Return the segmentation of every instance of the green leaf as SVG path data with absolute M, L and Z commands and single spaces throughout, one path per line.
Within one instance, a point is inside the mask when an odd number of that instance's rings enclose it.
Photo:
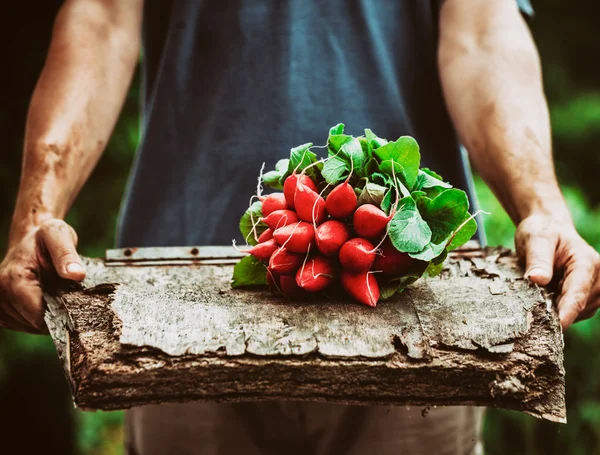
M 397 177 L 402 177 L 404 170 L 403 166 L 399 163 L 393 160 L 383 160 L 379 165 L 379 169 L 382 173 L 387 174 L 392 179 L 394 175 Z
M 361 145 L 361 147 L 363 151 L 370 158 L 371 155 L 367 140 L 364 136 L 358 136 L 357 139 Z
M 393 296 L 397 292 L 401 285 L 400 280 L 392 280 L 380 286 L 380 300 L 386 300 Z
M 367 176 L 371 176 L 371 177 L 376 174 L 378 174 L 384 176 L 378 172 L 379 168 L 379 164 L 377 160 L 375 160 L 377 159 L 370 157 L 366 163 L 363 168 L 362 175 Z
M 393 177 L 395 176 L 397 181 L 401 183 L 404 188 L 407 186 L 411 187 L 410 183 L 406 176 L 406 171 L 402 165 L 392 160 L 386 160 L 381 162 L 379 166 L 379 170 L 383 173 L 388 175 L 390 180 L 393 182 Z M 406 191 L 402 191 L 403 195 L 408 195 L 411 193 L 407 188 Z
M 418 190 L 425 188 L 451 188 L 452 185 L 434 177 L 427 173 L 420 169 L 414 186 L 413 191 Z
M 282 159 L 277 162 L 275 166 L 275 170 L 266 173 L 262 175 L 262 182 L 269 187 L 274 189 L 281 190 L 283 189 L 283 183 L 285 179 L 289 174 L 289 159 Z
M 391 188 L 385 193 L 385 194 L 380 206 L 380 207 L 388 216 L 390 213 L 396 198 L 396 193 L 395 189 Z
M 278 190 L 282 190 L 283 188 L 282 184 L 280 183 L 281 175 L 278 171 L 270 171 L 262 175 L 262 180 L 264 184 L 271 188 Z
M 345 179 L 350 171 L 349 164 L 340 157 L 336 156 L 332 156 L 324 164 L 323 168 L 321 172 L 323 177 L 327 183 L 334 185 Z
M 281 159 L 276 163 L 275 167 L 276 171 L 283 175 L 288 172 L 289 168 L 289 159 Z
M 378 207 L 380 207 L 382 201 L 387 190 L 387 188 L 383 186 L 373 183 L 367 183 L 363 189 L 358 199 L 358 206 L 366 204 L 372 204 Z
M 444 181 L 443 177 L 439 174 L 432 170 L 428 168 L 421 168 L 421 171 L 425 173 L 438 180 Z
M 247 243 L 251 245 L 255 245 L 258 243 L 253 231 L 253 227 L 255 227 L 256 237 L 260 236 L 267 228 L 267 225 L 259 220 L 262 216 L 262 202 L 256 201 L 249 207 L 240 219 L 239 228 L 242 235 Z
M 242 259 L 235 265 L 231 284 L 232 288 L 236 288 L 245 286 L 266 285 L 266 266 L 251 255 Z
M 383 186 L 388 186 L 389 183 L 390 185 L 390 177 L 385 174 L 377 172 L 375 172 L 369 175 L 372 182 L 379 184 Z
M 299 172 L 309 165 L 317 161 L 317 157 L 314 152 L 310 151 L 310 147 L 312 147 L 313 143 L 307 143 L 296 147 L 292 148 L 290 152 L 290 158 L 288 168 L 288 172 L 291 173 L 295 171 Z
M 400 208 L 389 223 L 389 238 L 396 249 L 401 252 L 414 253 L 421 251 L 431 240 L 432 232 L 429 226 L 423 219 L 417 209 L 415 201 L 410 197 L 405 197 L 400 202 Z
M 439 243 L 443 240 L 448 238 L 460 224 L 470 216 L 468 211 L 469 207 L 469 203 L 466 193 L 460 189 L 446 189 L 434 199 L 423 197 L 418 198 L 418 206 L 423 218 L 431 227 L 433 243 Z
M 411 136 L 402 136 L 396 141 L 388 143 L 374 150 L 374 154 L 382 161 L 390 160 L 398 163 L 402 166 L 404 175 L 408 188 L 412 189 L 416 181 L 420 164 L 420 158 L 419 147 L 416 141 Z
M 402 293 L 407 287 L 417 281 L 423 274 L 423 272 L 419 273 L 421 274 L 407 275 L 405 276 L 400 279 L 400 285 L 397 290 L 396 292 L 398 293 Z
M 439 264 L 434 264 L 432 261 L 428 266 L 424 274 L 428 277 L 434 277 L 439 275 L 442 271 L 444 267 L 444 261 Z
M 448 255 L 448 249 L 445 249 L 441 254 L 433 259 L 432 259 L 431 263 L 437 265 L 444 263 Z
M 371 153 L 376 149 L 381 147 L 387 144 L 389 142 L 385 139 L 381 138 L 377 136 L 369 129 L 365 129 L 365 135 L 369 149 Z
M 475 219 L 471 219 L 458 231 L 448 246 L 448 250 L 451 251 L 463 245 L 473 237 L 477 230 L 477 224 Z M 460 223 L 464 222 L 464 220 Z
M 354 137 L 350 137 L 350 139 L 348 140 L 340 147 L 338 157 L 342 158 L 350 164 L 353 163 L 354 172 L 362 177 L 363 169 L 367 161 L 367 155 L 363 150 L 361 146 L 359 141 Z
M 430 242 L 420 251 L 416 253 L 409 253 L 410 256 L 414 258 L 419 260 L 428 262 L 439 256 L 444 252 L 446 246 L 446 242 L 445 240 L 438 244 Z
M 349 135 L 343 134 L 344 130 L 344 124 L 340 123 L 330 129 L 328 138 L 329 156 L 335 155 L 339 151 L 343 144 L 353 138 L 353 137 Z
M 343 134 L 345 126 L 343 123 L 338 123 L 338 124 L 330 128 L 329 135 L 330 136 L 335 135 L 339 135 Z

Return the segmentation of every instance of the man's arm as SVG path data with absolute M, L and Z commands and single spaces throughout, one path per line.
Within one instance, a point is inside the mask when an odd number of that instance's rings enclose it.
M 11 228 L 7 256 L 0 266 L 0 326 L 29 331 L 44 331 L 39 274 L 41 269 L 54 267 L 59 275 L 65 278 L 82 280 L 85 272 L 76 251 L 76 234 L 62 220 L 97 162 L 112 132 L 126 95 L 139 56 L 142 9 L 142 0 L 66 0 L 56 18 L 47 59 L 31 100 L 27 122 L 21 182 Z
M 599 304 L 597 297 L 599 260 L 598 255 L 577 233 L 556 179 L 552 157 L 549 115 L 543 90 L 539 57 L 531 36 L 514 0 L 446 0 L 440 12 L 440 40 L 438 58 L 441 80 L 448 109 L 462 141 L 469 152 L 471 160 L 517 225 L 516 243 L 517 251 L 526 261 L 526 276 L 540 285 L 548 284 L 555 274 L 562 279 L 562 288 L 558 303 L 559 314 L 564 330 L 579 317 L 591 316 Z

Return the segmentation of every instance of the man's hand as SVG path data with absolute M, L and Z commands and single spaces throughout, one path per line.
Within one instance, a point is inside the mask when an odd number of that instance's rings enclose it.
M 560 292 L 557 300 L 559 317 L 564 331 L 575 321 L 592 317 L 600 306 L 600 255 L 582 239 L 570 222 L 557 221 L 555 217 L 548 215 L 535 215 L 524 219 L 518 226 L 515 241 L 518 254 L 525 260 L 526 268 L 525 276 L 535 283 L 541 285 L 547 285 L 554 278 L 559 280 Z
M 11 245 L 4 260 L 0 265 L 0 327 L 32 333 L 47 333 L 44 316 L 40 278 L 42 271 L 56 271 L 62 278 L 80 281 L 85 278 L 85 270 L 76 250 L 77 236 L 74 230 L 62 220 L 51 219 L 32 229 L 20 240 Z
M 558 310 L 563 330 L 579 319 L 591 317 L 600 305 L 599 256 L 576 232 L 556 178 L 552 156 L 549 114 L 543 91 L 540 60 L 532 38 L 514 0 L 493 1 L 477 0 L 445 0 L 440 15 L 440 38 L 438 60 L 442 85 L 449 112 L 472 161 L 517 226 L 516 249 L 526 263 L 526 276 L 537 284 L 546 285 L 554 278 L 559 284 Z

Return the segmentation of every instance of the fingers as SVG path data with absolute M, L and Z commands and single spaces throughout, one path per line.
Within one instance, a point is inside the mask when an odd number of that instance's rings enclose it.
M 0 301 L 0 328 L 4 328 L 33 334 L 47 333 L 47 329 L 44 324 L 42 328 L 35 327 L 13 307 L 5 301 Z
M 593 317 L 596 313 L 600 307 L 600 274 L 596 279 L 591 292 L 588 298 L 587 304 L 585 308 L 577 317 L 576 322 L 585 320 Z
M 16 264 L 11 266 L 0 268 L 0 325 L 15 330 L 24 331 L 30 333 L 39 333 L 47 331 L 43 316 L 42 296 L 37 275 L 31 268 L 23 264 Z
M 80 281 L 85 278 L 85 270 L 82 262 L 76 250 L 77 238 L 74 230 L 64 222 L 59 220 L 52 220 L 41 227 L 38 233 L 38 239 L 50 256 L 57 273 L 63 278 L 73 280 Z
M 571 270 L 567 270 L 565 276 L 557 306 L 560 321 L 564 331 L 573 324 L 580 314 L 586 312 L 586 305 L 593 284 L 597 278 L 596 264 L 592 261 L 588 259 L 580 259 L 573 265 Z
M 525 278 L 529 278 L 533 282 L 539 285 L 545 286 L 550 282 L 553 276 L 553 271 L 558 238 L 552 231 L 545 229 L 548 227 L 541 225 L 542 221 L 532 220 L 521 224 L 517 233 L 517 248 L 520 255 L 525 259 L 526 267 Z
M 44 318 L 44 309 L 43 305 L 42 292 L 40 287 L 33 284 L 23 282 L 13 288 L 12 293 L 13 309 L 38 333 L 46 333 L 47 329 Z

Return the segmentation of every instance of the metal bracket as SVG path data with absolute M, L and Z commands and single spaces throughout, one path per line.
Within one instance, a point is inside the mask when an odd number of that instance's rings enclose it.
M 186 247 L 153 247 L 112 249 L 106 250 L 105 257 L 105 264 L 108 266 L 145 266 L 168 265 L 225 265 L 237 263 L 244 254 L 232 247 L 194 246 Z

